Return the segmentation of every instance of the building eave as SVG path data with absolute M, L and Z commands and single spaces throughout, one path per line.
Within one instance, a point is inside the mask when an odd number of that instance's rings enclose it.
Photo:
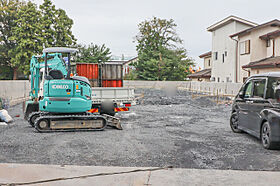
M 243 64 L 242 68 L 249 68 L 253 69 L 258 68 L 270 68 L 279 67 L 280 63 L 280 56 L 276 57 L 271 57 L 260 60 L 258 61 L 248 63 L 250 64 L 244 65 Z
M 198 72 L 192 73 L 194 74 L 190 74 L 186 77 L 193 78 L 210 78 L 211 76 L 211 69 L 205 69 L 203 70 L 202 70 Z
M 134 61 L 138 59 L 138 56 L 135 57 L 125 62 L 124 65 L 129 64 Z
M 258 25 L 258 24 L 255 23 L 241 18 L 236 16 L 232 16 L 232 15 L 212 25 L 207 28 L 207 31 L 211 32 L 231 22 L 236 21 L 250 26 L 254 27 Z
M 280 30 L 276 30 L 276 31 L 265 34 L 259 37 L 260 39 L 264 40 L 273 39 L 280 36 Z
M 209 52 L 202 54 L 198 57 L 202 58 L 211 57 L 212 55 L 212 51 L 209 51 Z
M 263 28 L 269 26 L 279 26 L 280 28 L 280 21 L 276 19 L 262 24 L 260 25 L 254 26 L 256 27 L 249 28 L 240 32 L 238 32 L 229 36 L 232 38 L 238 36 L 240 37 L 241 36 L 248 34 L 252 31 Z

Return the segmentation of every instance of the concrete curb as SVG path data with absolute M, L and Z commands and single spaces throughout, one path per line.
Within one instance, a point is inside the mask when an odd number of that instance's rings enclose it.
M 166 169 L 129 167 L 112 167 L 90 166 L 77 166 L 65 165 L 67 166 L 51 165 L 25 164 L 4 164 L 0 164 L 0 184 L 25 183 L 56 178 L 71 178 L 69 179 L 61 179 L 56 181 L 40 183 L 42 185 L 80 185 L 78 186 L 87 185 L 120 185 L 124 186 L 127 185 L 132 186 L 155 185 L 167 186 L 174 185 L 218 185 L 279 185 L 280 179 L 280 172 L 264 171 L 250 171 L 228 170 L 193 169 L 182 169 L 178 168 L 170 169 L 171 168 Z M 86 175 L 96 175 L 88 178 Z M 132 172 L 136 170 L 143 170 L 138 172 Z M 31 185 L 38 185 L 38 183 Z

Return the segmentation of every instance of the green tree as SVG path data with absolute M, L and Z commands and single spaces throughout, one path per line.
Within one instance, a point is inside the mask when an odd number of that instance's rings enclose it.
M 55 36 L 55 46 L 73 46 L 75 43 L 76 45 L 76 40 L 74 36 L 71 31 L 73 23 L 74 23 L 72 19 L 69 18 L 64 10 L 60 9 L 56 10 L 56 19 L 54 24 Z
M 29 73 L 29 62 L 32 55 L 37 54 L 41 52 L 43 48 L 43 40 L 41 20 L 41 14 L 38 10 L 36 4 L 29 2 L 25 4 L 21 7 L 17 13 L 17 18 L 15 22 L 17 24 L 12 29 L 12 35 L 9 39 L 15 43 L 16 43 L 14 47 L 9 51 L 9 56 L 11 56 L 11 65 L 14 69 L 15 73 L 14 74 L 14 80 L 16 77 L 16 72 L 21 71 L 25 73 Z
M 10 74 L 13 70 L 13 78 L 16 79 L 18 71 L 26 73 L 25 74 L 29 72 L 29 65 L 30 57 L 35 54 L 40 53 L 44 47 L 61 46 L 75 46 L 76 40 L 72 33 L 71 29 L 73 24 L 73 20 L 69 18 L 64 10 L 60 9 L 56 9 L 50 0 L 45 0 L 38 10 L 37 5 L 29 1 L 19 0 L 1 0 L 0 3 L 0 64 L 1 74 L 0 79 L 5 79 L 10 78 Z
M 13 78 L 13 69 L 10 67 L 6 65 L 1 65 L 0 63 L 0 80 L 9 80 Z
M 12 77 L 12 73 L 13 69 L 12 67 L 11 56 L 9 55 L 9 51 L 15 47 L 16 43 L 13 41 L 9 39 L 12 35 L 13 34 L 12 30 L 16 25 L 17 13 L 22 4 L 20 1 L 16 0 L 1 0 L 0 3 L 0 70 L 1 74 L 0 79 L 8 79 Z
M 138 25 L 139 29 L 139 32 L 135 38 L 137 45 L 136 47 L 138 54 L 139 61 L 135 64 L 138 79 L 147 80 L 182 80 L 186 77 L 187 73 L 186 71 L 189 65 L 193 64 L 192 59 L 188 57 L 185 49 L 177 46 L 183 43 L 176 32 L 176 25 L 173 19 L 167 20 L 154 17 L 150 20 L 146 20 L 142 22 Z
M 43 44 L 44 42 L 45 47 L 50 47 L 55 45 L 55 34 L 56 34 L 53 28 L 53 26 L 55 22 L 55 14 L 56 12 L 55 7 L 50 0 L 44 0 L 43 4 L 39 6 L 42 14 L 41 21 L 44 24 L 42 25 L 43 31 L 42 29 L 44 40 Z
M 44 0 L 43 4 L 39 6 L 42 13 L 41 23 L 42 21 L 43 25 L 43 30 L 42 30 L 44 38 L 44 43 L 45 47 L 62 46 L 73 46 L 76 42 L 76 40 L 74 36 L 71 31 L 73 23 L 73 20 L 69 18 L 64 10 L 60 9 L 56 9 L 55 5 L 52 4 L 51 0 Z
M 75 60 L 78 62 L 93 63 L 97 63 L 104 62 L 108 61 L 111 57 L 111 53 L 110 49 L 105 46 L 105 44 L 102 44 L 101 46 L 91 43 L 91 44 L 87 46 L 85 45 L 81 46 L 80 44 L 78 48 L 79 50 Z

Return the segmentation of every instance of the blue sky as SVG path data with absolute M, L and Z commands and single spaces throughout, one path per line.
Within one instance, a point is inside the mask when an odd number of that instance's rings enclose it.
M 135 43 L 133 43 L 133 37 L 138 33 L 137 25 L 142 21 L 150 18 L 154 16 L 167 19 L 173 18 L 178 25 L 177 30 L 179 35 L 184 41 L 183 46 L 187 49 L 189 56 L 193 58 L 202 67 L 202 61 L 198 56 L 203 53 L 211 50 L 211 34 L 205 30 L 206 28 L 216 22 L 230 15 L 234 15 L 260 24 L 275 19 L 280 19 L 280 0 L 216 0 L 151 0 L 62 0 L 52 0 L 56 7 L 66 10 L 69 17 L 74 20 L 73 32 L 79 43 L 87 44 L 91 43 L 101 44 L 105 43 L 111 50 L 114 55 L 136 56 Z M 33 0 L 36 4 L 41 4 L 43 0 Z

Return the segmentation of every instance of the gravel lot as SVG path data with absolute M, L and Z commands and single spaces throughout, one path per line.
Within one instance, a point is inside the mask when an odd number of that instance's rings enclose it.
M 22 106 L 18 105 L 9 109 L 10 115 L 14 116 L 20 113 L 20 117 L 16 118 L 14 123 L 7 126 L 0 126 L 0 163 L 7 163 L 11 162 L 18 163 L 57 164 L 89 165 L 110 166 L 139 166 L 144 167 L 173 165 L 174 167 L 187 168 L 228 169 L 257 170 L 280 170 L 280 158 L 279 151 L 275 151 L 265 150 L 257 139 L 246 134 L 235 134 L 231 132 L 229 125 L 229 116 L 231 107 L 228 105 L 217 105 L 208 98 L 204 97 L 192 99 L 190 93 L 183 91 L 167 91 L 151 89 L 137 89 L 136 94 L 144 93 L 144 98 L 140 100 L 140 105 L 134 106 L 129 113 L 125 113 L 118 115 L 121 119 L 124 130 L 107 129 L 100 132 L 80 132 L 38 133 L 23 119 Z

